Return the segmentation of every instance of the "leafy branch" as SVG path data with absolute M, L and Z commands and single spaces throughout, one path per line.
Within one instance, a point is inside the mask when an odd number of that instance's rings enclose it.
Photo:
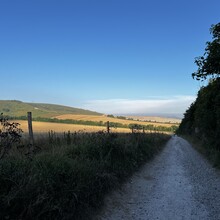
M 9 151 L 13 147 L 18 145 L 21 141 L 21 133 L 23 132 L 21 128 L 19 128 L 20 124 L 15 122 L 10 122 L 7 117 L 4 116 L 2 112 L 0 115 L 0 154 L 0 159 L 2 159 Z

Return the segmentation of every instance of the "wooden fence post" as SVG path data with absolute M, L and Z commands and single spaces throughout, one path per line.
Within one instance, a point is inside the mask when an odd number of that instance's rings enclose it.
M 34 142 L 33 130 L 32 125 L 32 114 L 31 112 L 27 112 L 28 118 L 28 124 L 29 138 L 29 146 L 30 144 L 29 151 L 31 152 L 28 152 L 32 155 L 33 154 Z
M 106 126 L 107 124 L 107 133 L 111 132 L 110 131 L 110 125 L 108 120 Z

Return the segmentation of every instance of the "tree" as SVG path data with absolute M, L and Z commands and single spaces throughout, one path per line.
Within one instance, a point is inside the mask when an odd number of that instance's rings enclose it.
M 217 25 L 212 25 L 210 29 L 210 32 L 213 36 L 213 41 L 205 43 L 207 44 L 207 45 L 205 49 L 205 54 L 204 52 L 203 56 L 197 57 L 195 60 L 196 65 L 198 66 L 198 70 L 196 72 L 192 73 L 192 77 L 197 80 L 206 80 L 209 76 L 213 78 L 216 78 L 220 76 L 220 23 L 215 24 Z
M 138 124 L 129 124 L 129 128 L 131 129 L 132 133 L 136 133 L 143 129 L 143 126 L 142 126 Z

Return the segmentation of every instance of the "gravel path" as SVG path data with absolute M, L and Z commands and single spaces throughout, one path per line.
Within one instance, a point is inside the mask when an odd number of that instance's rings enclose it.
M 122 186 L 120 190 L 114 192 L 106 198 L 105 205 L 103 209 L 95 219 L 102 220 L 115 220 L 119 219 L 132 220 L 152 220 L 156 219 L 163 220 L 182 220 L 186 219 L 205 220 L 216 220 L 220 219 L 220 172 L 215 169 L 198 153 L 193 149 L 187 141 L 177 136 L 173 136 L 164 149 L 154 160 L 144 166 L 141 171 L 135 174 L 127 183 Z

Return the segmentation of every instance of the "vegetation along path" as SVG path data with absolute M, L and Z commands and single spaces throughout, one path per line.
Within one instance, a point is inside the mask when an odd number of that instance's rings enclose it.
M 195 151 L 189 143 L 180 137 L 173 136 L 167 144 L 163 151 L 151 162 L 145 165 L 141 171 L 133 176 L 119 191 L 114 192 L 106 198 L 104 209 L 94 218 L 102 220 L 106 219 L 110 220 L 121 219 L 135 220 L 158 219 L 176 219 L 207 219 L 220 219 L 220 190 L 219 186 L 220 182 L 220 172 L 212 167 L 197 151 Z

